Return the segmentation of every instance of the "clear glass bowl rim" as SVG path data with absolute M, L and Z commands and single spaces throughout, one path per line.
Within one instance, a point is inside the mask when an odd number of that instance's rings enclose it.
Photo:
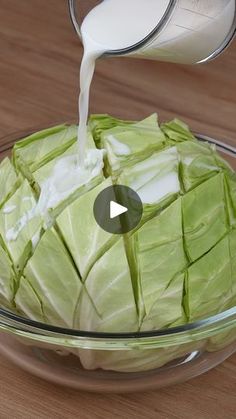
M 147 347 L 164 347 L 184 344 L 212 336 L 222 332 L 226 332 L 236 328 L 236 305 L 230 309 L 213 316 L 191 323 L 176 327 L 166 329 L 137 332 L 113 333 L 84 331 L 56 326 L 25 318 L 7 310 L 0 308 L 0 330 L 11 333 L 34 340 L 54 344 L 62 344 L 69 347 L 75 346 L 84 348 L 114 350 L 115 349 L 129 349 L 141 345 Z M 5 145 L 0 148 L 0 152 L 5 152 L 11 149 L 14 142 L 45 128 L 41 126 L 3 136 Z M 196 137 L 201 141 L 206 141 L 217 146 L 218 150 L 235 158 L 236 160 L 236 147 L 228 144 L 223 141 L 216 140 L 207 136 L 195 133 Z M 63 123 L 57 121 L 56 123 L 48 124 L 46 128 Z M 68 125 L 76 121 L 67 121 Z

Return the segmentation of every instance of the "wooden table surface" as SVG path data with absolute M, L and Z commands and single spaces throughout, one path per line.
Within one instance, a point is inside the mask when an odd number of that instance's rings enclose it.
M 55 122 L 77 119 L 78 76 L 82 49 L 79 41 L 74 33 L 68 16 L 66 0 L 0 0 L 0 152 L 4 155 L 8 146 L 4 137 L 14 132 L 34 127 L 44 127 Z M 194 130 L 224 139 L 236 145 L 236 41 L 226 53 L 214 62 L 206 65 L 193 67 L 130 59 L 110 59 L 99 62 L 92 89 L 91 100 L 91 112 L 108 112 L 123 118 L 140 119 L 157 110 L 161 120 L 177 116 L 189 123 Z M 208 373 L 187 383 L 159 391 L 144 394 L 122 395 L 98 395 L 79 392 L 55 386 L 31 376 L 12 365 L 5 358 L 0 358 L 1 383 L 0 398 L 0 419 L 34 419 L 69 418 L 92 419 L 135 418 L 186 419 L 236 419 L 236 355 L 222 365 Z

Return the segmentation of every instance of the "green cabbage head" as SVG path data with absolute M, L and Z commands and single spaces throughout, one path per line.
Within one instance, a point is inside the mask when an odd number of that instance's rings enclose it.
M 81 175 L 78 166 L 77 125 L 61 125 L 38 132 L 15 143 L 10 160 L 6 157 L 0 164 L 0 306 L 34 320 L 64 327 L 97 332 L 128 332 L 147 331 L 172 327 L 209 317 L 236 305 L 236 174 L 226 161 L 221 158 L 212 145 L 197 140 L 185 124 L 177 119 L 159 126 L 156 113 L 140 122 L 122 121 L 106 115 L 92 115 L 89 122 L 86 156 L 85 171 Z M 136 191 L 142 200 L 144 209 L 141 222 L 136 229 L 125 235 L 113 235 L 101 229 L 94 219 L 93 206 L 97 195 L 106 187 L 119 184 L 128 186 Z M 81 361 L 87 369 L 101 367 L 110 369 L 133 370 L 146 369 L 156 364 L 156 354 L 145 367 L 141 353 L 137 358 L 109 356 L 104 360 L 101 355 L 88 358 L 81 354 Z M 165 353 L 158 362 L 163 365 L 172 357 Z

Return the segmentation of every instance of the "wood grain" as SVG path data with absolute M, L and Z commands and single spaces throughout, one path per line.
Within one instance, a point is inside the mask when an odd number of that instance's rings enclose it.
M 5 136 L 13 132 L 34 127 L 43 127 L 56 122 L 77 119 L 78 75 L 82 49 L 78 39 L 74 33 L 68 16 L 66 0 L 0 0 L 0 139 L 0 151 L 4 154 L 7 147 Z M 236 42 L 225 54 L 216 61 L 202 66 L 191 67 L 130 59 L 111 59 L 102 61 L 98 64 L 91 97 L 91 112 L 108 112 L 123 118 L 136 119 L 143 117 L 157 110 L 161 120 L 177 116 L 189 123 L 194 130 L 224 139 L 236 145 L 236 78 L 235 74 L 236 62 Z M 183 419 L 236 419 L 236 357 L 234 356 L 213 371 L 188 383 L 159 391 L 143 394 L 106 396 L 81 393 L 51 385 L 31 376 L 12 365 L 0 357 L 1 379 L 0 404 L 0 419 L 27 419 L 76 418 L 85 419 L 138 418 Z

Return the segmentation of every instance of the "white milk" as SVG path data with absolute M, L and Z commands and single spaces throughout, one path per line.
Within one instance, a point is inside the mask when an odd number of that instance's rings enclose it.
M 169 3 L 169 0 L 105 0 L 89 12 L 85 19 L 81 27 L 81 31 L 84 48 L 84 56 L 81 64 L 80 77 L 80 83 L 81 91 L 79 101 L 79 128 L 78 132 L 79 146 L 79 162 L 82 166 L 85 156 L 87 123 L 89 104 L 89 91 L 94 72 L 96 59 L 102 55 L 107 51 L 121 49 L 132 46 L 148 35 L 156 26 L 163 16 Z
M 81 66 L 80 77 L 81 91 L 79 101 L 79 114 L 80 120 L 78 132 L 79 146 L 79 162 L 82 167 L 85 157 L 87 124 L 89 104 L 89 91 L 94 72 L 96 59 L 104 54 L 116 50 L 128 48 L 141 41 L 154 30 L 163 17 L 169 4 L 169 0 L 104 0 L 91 10 L 84 20 L 81 27 L 82 40 L 84 45 L 84 54 Z M 157 37 L 137 51 L 131 53 L 130 55 L 136 55 L 154 59 L 185 63 L 196 63 L 212 54 L 222 43 L 228 34 L 233 22 L 235 10 L 235 0 L 179 0 L 174 12 L 164 30 L 159 33 Z

